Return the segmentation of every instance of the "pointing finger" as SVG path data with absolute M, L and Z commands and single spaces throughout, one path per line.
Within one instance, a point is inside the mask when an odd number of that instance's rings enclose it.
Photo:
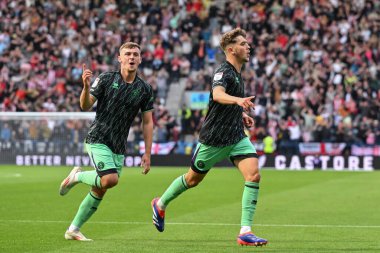
M 252 102 L 254 101 L 255 97 L 256 96 L 251 96 L 247 98 Z

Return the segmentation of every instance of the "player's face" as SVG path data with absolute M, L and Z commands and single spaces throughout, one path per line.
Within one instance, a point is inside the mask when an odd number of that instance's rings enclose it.
M 235 38 L 236 42 L 232 45 L 232 54 L 240 61 L 244 63 L 249 61 L 250 53 L 250 47 L 246 39 L 242 36 L 239 36 Z
M 141 62 L 141 55 L 140 50 L 136 47 L 134 48 L 123 48 L 121 51 L 119 56 L 118 57 L 118 61 L 120 62 L 122 70 L 123 69 L 127 69 L 127 71 L 132 72 L 137 71 L 138 67 Z

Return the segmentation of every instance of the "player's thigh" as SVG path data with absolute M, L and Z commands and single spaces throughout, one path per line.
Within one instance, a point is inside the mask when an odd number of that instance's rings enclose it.
M 114 154 L 106 145 L 102 144 L 86 144 L 86 148 L 95 168 L 99 176 L 103 177 L 105 175 L 117 173 L 118 177 L 120 175 L 124 160 L 124 156 L 119 154 Z
M 250 157 L 248 158 L 243 158 L 237 159 L 234 161 L 235 165 L 239 170 L 243 176 L 245 181 L 254 182 L 259 182 L 260 180 L 260 176 L 258 166 L 258 159 L 256 158 Z
M 195 172 L 199 174 L 206 174 L 215 164 L 216 163 L 228 157 L 230 147 L 216 147 L 210 146 L 200 143 L 196 146 L 196 150 L 194 153 L 191 163 L 191 169 Z
M 248 181 L 259 181 L 258 157 L 255 148 L 248 138 L 246 137 L 238 143 L 234 145 L 229 154 L 229 158 L 240 171 L 247 182 Z
M 228 155 L 230 160 L 235 164 L 235 160 L 241 160 L 247 158 L 258 158 L 258 156 L 255 148 L 247 136 L 237 143 L 233 145 Z

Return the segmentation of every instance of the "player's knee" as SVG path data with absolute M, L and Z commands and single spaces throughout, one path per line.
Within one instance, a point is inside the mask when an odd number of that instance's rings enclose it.
M 107 189 L 111 188 L 117 185 L 118 184 L 118 180 L 116 179 L 108 179 L 110 180 L 106 180 L 104 186 L 102 183 L 102 187 L 106 188 Z
M 107 190 L 108 189 L 100 189 L 96 187 L 92 187 L 92 192 L 94 193 L 95 197 L 102 199 L 104 196 Z
M 102 188 L 108 189 L 113 187 L 117 185 L 118 183 L 118 177 L 116 176 L 103 176 L 101 182 Z
M 193 179 L 188 180 L 190 181 L 186 181 L 186 183 L 188 187 L 188 188 L 192 188 L 196 186 L 201 182 Z
M 245 181 L 252 182 L 254 182 L 259 183 L 261 178 L 260 174 L 259 173 L 258 171 L 257 173 L 255 173 L 248 175 L 245 179 Z
M 190 169 L 188 173 L 186 173 L 185 178 L 186 184 L 188 188 L 192 188 L 198 185 L 203 179 L 206 174 L 201 174 L 195 173 Z
M 186 183 L 188 188 L 192 188 L 197 186 L 202 180 L 203 179 L 195 178 L 186 178 Z

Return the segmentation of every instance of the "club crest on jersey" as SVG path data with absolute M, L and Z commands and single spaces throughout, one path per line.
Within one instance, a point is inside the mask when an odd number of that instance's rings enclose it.
M 99 162 L 97 165 L 98 169 L 103 169 L 105 165 L 103 162 Z
M 198 160 L 197 165 L 199 168 L 204 168 L 205 167 L 205 163 L 203 161 L 199 161 Z
M 235 77 L 236 82 L 239 84 L 240 84 L 240 82 L 238 77 Z
M 216 81 L 221 80 L 223 76 L 223 72 L 219 72 L 215 74 L 214 77 L 214 81 Z
M 139 89 L 137 89 L 131 92 L 131 98 L 135 98 L 136 97 L 140 94 L 141 90 Z

